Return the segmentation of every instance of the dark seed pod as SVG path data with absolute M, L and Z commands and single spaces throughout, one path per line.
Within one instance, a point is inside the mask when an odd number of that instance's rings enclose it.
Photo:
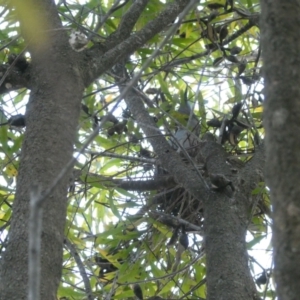
M 243 102 L 238 102 L 240 103 L 237 103 L 233 106 L 232 111 L 232 119 L 236 119 L 238 116 L 243 105 Z
M 231 133 L 235 135 L 239 135 L 244 129 L 243 127 L 236 125 L 235 125 L 231 128 L 230 133 Z
M 211 127 L 220 128 L 222 124 L 222 123 L 219 119 L 215 118 L 212 119 L 208 121 L 207 120 L 207 125 Z
M 147 158 L 151 158 L 151 152 L 148 150 L 141 147 L 140 150 L 140 156 L 143 157 Z
M 180 39 L 181 38 L 185 38 L 186 36 L 186 32 L 181 32 L 183 33 L 179 34 Z
M 174 245 L 176 242 L 178 238 L 179 227 L 176 227 L 173 232 L 172 236 L 169 241 L 167 245 L 170 246 Z
M 158 94 L 160 92 L 159 89 L 154 88 L 150 88 L 146 90 L 145 93 L 148 94 L 153 95 L 154 94 Z
M 113 136 L 115 132 L 115 130 L 114 126 L 112 127 L 107 130 L 108 137 L 109 136 Z
M 254 135 L 254 141 L 255 145 L 259 145 L 260 143 L 260 138 L 258 133 L 257 131 Z
M 134 134 L 129 134 L 129 142 L 134 143 L 132 144 L 137 144 L 139 142 L 139 138 Z
M 184 232 L 180 235 L 179 240 L 179 242 L 183 247 L 185 250 L 188 248 L 189 242 L 187 234 Z
M 235 122 L 236 124 L 245 129 L 247 129 L 251 128 L 251 125 L 248 124 L 236 119 Z
M 253 83 L 256 81 L 252 79 L 252 78 L 244 76 L 240 76 L 239 78 L 241 79 L 244 84 L 249 86 L 253 84 Z
M 239 76 L 245 71 L 247 64 L 246 60 L 242 60 L 238 66 L 238 76 Z
M 213 66 L 218 66 L 224 59 L 224 57 L 216 57 L 218 58 L 214 59 L 213 64 Z
M 230 56 L 226 56 L 226 59 L 231 62 L 234 63 L 240 63 L 240 62 L 237 57 L 236 57 L 232 55 L 228 55 Z
M 224 5 L 219 3 L 211 3 L 206 6 L 211 10 L 219 9 L 220 8 L 224 8 Z
M 109 113 L 106 115 L 107 120 L 106 118 L 106 120 L 114 124 L 117 124 L 119 121 L 113 114 Z
M 127 132 L 127 125 L 126 127 L 127 121 L 125 120 L 121 122 L 116 124 L 116 125 L 113 126 L 114 129 L 117 134 L 121 134 L 123 132 Z
M 224 39 L 225 39 L 229 32 L 228 31 L 227 26 L 222 26 L 219 34 L 220 41 L 221 45 Z
M 89 110 L 87 106 L 85 104 L 81 104 L 81 108 L 89 117 L 90 115 Z
M 229 133 L 229 139 L 228 137 L 229 142 L 232 146 L 236 146 L 238 143 L 237 135 L 233 134 L 234 133 Z
M 235 46 L 230 49 L 230 53 L 231 55 L 235 55 L 239 54 L 242 50 L 242 48 L 237 46 Z
M 134 284 L 133 287 L 133 291 L 135 295 L 139 300 L 143 300 L 143 295 L 142 290 L 139 284 Z

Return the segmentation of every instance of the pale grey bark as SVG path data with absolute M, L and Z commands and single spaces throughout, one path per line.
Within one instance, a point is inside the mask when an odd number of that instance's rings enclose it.
M 261 24 L 265 87 L 264 122 L 266 133 L 266 177 L 267 183 L 270 188 L 273 213 L 273 235 L 275 278 L 279 300 L 294 300 L 299 299 L 300 291 L 300 262 L 299 258 L 300 248 L 300 187 L 299 183 L 300 173 L 300 141 L 299 137 L 300 127 L 300 55 L 300 41 L 299 36 L 300 18 L 300 0 L 289 1 L 271 0 L 262 0 Z

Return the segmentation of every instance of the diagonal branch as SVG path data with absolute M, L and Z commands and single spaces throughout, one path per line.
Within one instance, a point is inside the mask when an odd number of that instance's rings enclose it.
M 120 62 L 142 46 L 149 40 L 164 29 L 179 15 L 190 2 L 189 0 L 177 0 L 168 5 L 166 9 L 161 12 L 155 19 L 151 21 L 141 30 L 134 34 L 113 48 L 109 50 L 103 55 L 103 44 L 97 44 L 89 50 L 85 52 L 86 56 L 82 60 L 84 73 L 83 76 L 86 87 L 102 74 L 118 62 Z M 96 60 L 90 60 L 90 57 L 100 57 Z
M 219 48 L 218 46 L 213 44 L 208 44 L 207 47 L 208 49 L 197 54 L 182 58 L 177 59 L 165 64 L 165 65 L 161 66 L 161 70 L 170 70 L 170 69 L 183 64 L 189 63 L 192 61 L 197 59 L 208 55 L 220 49 Z M 233 34 L 223 41 L 222 45 L 224 46 L 229 44 L 231 42 L 239 37 L 250 29 L 254 26 L 257 25 L 250 20 L 247 24 L 235 32 Z
M 105 48 L 110 49 L 111 49 L 129 37 L 136 23 L 149 1 L 150 0 L 140 0 L 133 2 L 133 3 L 129 9 L 124 15 L 122 18 L 117 30 L 112 34 L 108 37 L 105 43 Z
M 104 24 L 106 21 L 111 15 L 114 12 L 126 5 L 129 1 L 129 0 L 124 1 L 123 3 L 119 5 L 120 1 L 121 0 L 116 0 L 112 7 L 109 10 L 103 17 L 102 15 L 98 23 L 95 27 L 92 34 L 90 35 L 89 40 L 94 34 L 95 33 L 97 33 Z
M 135 119 L 140 125 L 152 146 L 162 164 L 163 167 L 168 170 L 170 174 L 174 176 L 175 181 L 182 184 L 186 190 L 190 192 L 195 198 L 208 198 L 209 192 L 204 183 L 193 170 L 183 163 L 182 159 L 178 153 L 174 151 L 160 131 L 154 121 L 150 116 L 144 106 L 143 101 L 139 94 L 135 90 L 130 88 L 125 96 L 125 100 L 128 107 L 132 113 Z M 115 70 L 118 75 L 118 78 L 124 79 L 122 75 L 124 70 L 122 65 L 115 66 Z M 120 86 L 121 91 L 124 87 Z
M 101 175 L 89 173 L 88 183 L 97 182 L 101 183 L 105 186 L 110 187 L 117 187 L 121 188 L 125 190 L 140 191 L 147 191 L 163 189 L 175 186 L 176 184 L 172 176 L 162 176 L 157 179 L 149 180 L 129 180 L 113 179 Z M 79 180 L 78 177 L 82 174 L 78 174 L 77 180 Z
M 69 239 L 65 238 L 64 241 L 64 242 L 66 246 L 69 250 L 71 254 L 76 262 L 78 268 L 84 283 L 86 295 L 88 300 L 93 300 L 94 298 L 92 291 L 92 290 L 89 279 L 86 272 L 84 265 L 76 249 Z

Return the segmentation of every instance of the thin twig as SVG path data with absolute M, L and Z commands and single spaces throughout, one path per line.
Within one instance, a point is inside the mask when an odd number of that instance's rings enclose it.
M 103 17 L 101 15 L 99 21 L 93 30 L 93 32 L 98 32 L 112 13 L 126 4 L 129 1 L 126 1 L 122 4 L 119 7 L 118 5 L 120 2 L 120 0 L 116 0 L 116 1 L 109 10 Z M 93 36 L 93 33 L 91 33 L 88 37 L 89 40 L 91 40 Z
M 120 286 L 125 285 L 127 286 L 128 285 L 144 283 L 149 282 L 157 281 L 168 278 L 173 277 L 173 276 L 182 272 L 193 266 L 194 266 L 195 263 L 204 256 L 204 252 L 202 252 L 196 257 L 188 264 L 181 269 L 177 270 L 179 271 L 174 272 L 158 277 L 152 277 L 148 279 L 141 280 L 133 282 L 127 282 L 123 284 L 120 284 Z
M 110 300 L 116 288 L 118 276 L 118 274 L 116 274 L 114 278 L 114 280 L 109 293 L 105 299 L 103 300 Z
M 74 259 L 75 260 L 81 276 L 85 287 L 85 291 L 88 300 L 93 300 L 94 298 L 92 291 L 92 290 L 89 279 L 86 272 L 84 265 L 75 247 L 71 242 L 69 239 L 65 238 L 64 241 L 65 244 L 69 250 Z
M 169 40 L 169 39 L 175 32 L 180 25 L 182 20 L 191 8 L 196 5 L 194 4 L 198 1 L 194 0 L 189 3 L 181 13 L 178 18 L 177 22 L 174 23 L 168 31 L 165 37 L 159 44 L 155 50 L 142 66 L 139 71 L 135 75 L 128 83 L 124 88 L 120 94 L 119 98 L 123 100 L 124 97 L 131 88 L 133 88 L 138 81 L 142 75 L 142 74 L 149 66 L 152 62 L 155 57 L 159 54 L 162 48 Z
M 188 228 L 192 229 L 198 232 L 200 232 L 200 234 L 203 234 L 203 228 L 202 228 L 187 221 L 181 218 L 172 216 L 171 215 L 160 212 L 151 212 L 150 214 L 152 215 L 161 216 L 166 218 L 170 220 L 172 220 L 179 224 L 184 225 Z M 159 217 L 157 220 L 159 221 Z
M 91 154 L 91 155 L 99 157 L 105 157 L 118 158 L 126 160 L 139 162 L 152 164 L 156 164 L 158 163 L 158 159 L 155 159 L 138 157 L 123 155 L 107 152 L 98 152 L 86 150 L 85 153 Z

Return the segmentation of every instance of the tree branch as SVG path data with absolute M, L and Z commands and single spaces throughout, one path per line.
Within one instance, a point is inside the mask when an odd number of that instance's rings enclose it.
M 165 176 L 155 180 L 141 181 L 130 181 L 112 180 L 111 182 L 115 184 L 116 186 L 121 188 L 125 190 L 142 191 L 159 190 L 159 189 L 172 187 L 176 184 L 173 177 L 171 176 Z
M 129 37 L 132 32 L 133 28 L 149 1 L 150 0 L 140 0 L 133 2 L 133 3 L 129 9 L 123 16 L 117 30 L 112 34 L 108 37 L 104 44 L 105 48 L 107 49 L 111 49 Z
M 103 44 L 99 45 L 99 44 L 86 51 L 82 63 L 82 70 L 85 70 L 83 76 L 86 87 L 87 86 L 102 74 L 118 62 L 122 61 L 123 59 L 127 57 L 143 45 L 161 31 L 174 20 L 183 9 L 189 4 L 190 0 L 177 0 L 173 3 L 169 4 L 166 9 L 159 14 L 157 18 L 149 22 L 142 30 L 132 35 L 124 41 L 103 54 L 103 47 L 105 48 Z M 90 60 L 90 57 L 99 57 L 99 59 Z
M 65 238 L 64 241 L 65 244 L 69 250 L 74 259 L 75 260 L 80 273 L 85 287 L 85 290 L 87 297 L 88 300 L 93 300 L 94 298 L 92 291 L 92 290 L 89 279 L 86 272 L 84 265 L 76 249 L 69 239 Z
M 300 13 L 299 1 L 284 1 L 274 0 L 270 1 L 264 0 L 261 3 L 262 12 L 261 23 L 262 53 L 264 64 L 263 70 L 265 87 L 264 92 L 265 99 L 264 104 L 264 123 L 266 134 L 266 180 L 270 190 L 273 214 L 273 236 L 272 241 L 274 248 L 274 258 L 277 298 L 282 300 L 291 299 L 298 299 L 300 292 L 300 267 L 299 263 L 300 243 L 300 203 L 299 199 L 300 191 L 299 179 L 300 171 L 300 145 L 299 141 L 300 115 L 300 74 L 299 70 L 300 60 L 299 54 L 300 48 L 299 31 L 300 21 L 297 17 Z
M 255 199 L 261 195 L 251 195 L 252 191 L 256 188 L 258 183 L 264 181 L 265 155 L 265 149 L 264 144 L 262 144 L 255 148 L 255 152 L 251 160 L 246 163 L 245 167 L 240 170 L 238 177 L 238 188 L 244 192 L 240 192 L 241 197 L 243 197 L 245 202 L 248 203 L 249 207 L 253 206 L 258 201 Z
M 116 63 L 125 58 L 135 51 L 171 23 L 185 7 L 185 6 L 189 4 L 189 0 L 177 0 L 167 6 L 165 10 L 159 14 L 157 18 L 150 22 L 141 30 L 135 34 L 129 36 L 130 31 L 133 27 L 149 0 L 139 0 L 134 3 L 122 19 L 121 23 L 116 32 L 109 37 L 107 42 L 103 44 L 99 43 L 95 44 L 92 48 L 83 52 L 74 54 L 75 57 L 77 54 L 77 61 L 82 63 L 80 69 L 82 71 L 85 84 L 87 86 Z M 13 88 L 14 90 L 25 86 L 29 86 L 28 79 L 24 81 L 24 79 L 16 77 L 14 81 Z M 55 28 L 61 28 L 60 20 L 55 15 L 52 24 L 48 24 L 47 31 L 51 31 Z M 65 43 L 67 43 L 67 34 L 63 31 L 55 30 L 55 34 L 51 34 L 54 38 L 58 33 L 62 38 L 63 35 Z M 57 14 L 55 6 L 51 6 L 51 8 L 44 9 L 52 12 L 52 14 Z M 2 91 L 0 90 L 3 93 L 7 92 L 7 87 L 4 86 Z M 48 48 L 54 41 L 49 40 Z M 51 4 L 51 0 L 46 0 L 47 4 Z M 29 32 L 35 30 L 32 27 Z
M 108 187 L 118 187 L 124 189 L 124 190 L 141 191 L 159 190 L 160 189 L 173 187 L 176 184 L 172 176 L 162 176 L 156 179 L 152 180 L 129 180 L 113 179 L 109 177 L 91 173 L 87 173 L 89 183 L 94 182 L 99 182 Z M 74 175 L 75 179 L 78 180 L 80 176 L 84 176 L 86 175 L 76 168 Z
M 132 87 L 125 96 L 125 100 L 135 119 L 140 125 L 152 146 L 156 154 L 157 154 L 162 165 L 172 175 L 173 175 L 176 182 L 182 184 L 186 190 L 190 192 L 195 198 L 207 198 L 209 193 L 205 185 L 195 173 L 194 171 L 187 167 L 187 165 L 183 163 L 182 159 L 179 154 L 175 152 L 157 127 L 157 126 L 153 119 L 146 110 L 141 97 Z M 115 68 L 118 75 L 117 80 L 126 80 L 126 75 L 122 76 L 124 70 L 123 66 L 119 65 Z
M 207 136 L 201 146 L 201 153 L 205 160 L 207 169 L 209 173 L 221 174 L 233 182 L 235 188 L 235 192 L 230 191 L 230 195 L 225 190 L 217 191 L 211 195 L 204 203 L 204 215 L 205 243 L 207 258 L 207 283 L 208 299 L 220 299 L 220 298 L 236 300 L 243 299 L 256 299 L 256 290 L 248 265 L 248 260 L 246 243 L 245 238 L 249 216 L 249 202 L 244 200 L 251 195 L 251 189 L 246 189 L 242 191 L 239 185 L 238 174 L 232 172 L 230 166 L 226 161 L 228 155 L 223 147 L 210 138 L 210 136 Z M 222 282 L 219 278 L 223 278 Z M 243 286 L 240 285 L 243 281 Z
M 200 234 L 202 235 L 203 233 L 203 228 L 199 226 L 197 226 L 185 220 L 178 217 L 172 216 L 171 215 L 160 212 L 151 211 L 148 215 L 160 222 L 168 226 L 175 228 L 181 225 L 184 225 L 186 231 L 196 231 Z
M 164 70 L 166 71 L 183 64 L 189 63 L 192 61 L 197 59 L 208 55 L 220 49 L 219 48 L 218 46 L 213 44 L 208 44 L 207 46 L 208 50 L 203 51 L 197 54 L 189 56 L 189 57 L 180 58 L 172 61 L 161 66 L 160 70 Z M 230 36 L 223 41 L 222 45 L 224 46 L 228 44 L 232 41 L 234 40 L 253 27 L 255 24 L 250 20 L 247 24 L 235 32 Z
M 31 55 L 31 73 L 33 77 L 30 98 L 26 108 L 26 128 L 20 158 L 21 163 L 18 172 L 18 179 L 9 234 L 10 238 L 5 252 L 2 257 L 1 262 L 0 299 L 26 299 L 28 287 L 28 228 L 30 191 L 33 184 L 40 186 L 43 194 L 51 184 L 56 180 L 61 168 L 67 165 L 73 156 L 73 146 L 75 142 L 80 111 L 80 104 L 84 87 L 78 72 L 76 53 L 69 46 L 66 31 L 62 30 L 62 26 L 53 0 L 30 0 L 25 3 L 24 1 L 14 1 L 20 19 L 21 29 Z M 54 300 L 61 276 L 63 235 L 65 226 L 67 207 L 67 201 L 66 197 L 69 178 L 70 173 L 66 172 L 65 176 L 59 181 L 57 187 L 53 189 L 43 203 L 43 226 L 41 239 L 40 298 Z M 14 273 L 8 272 L 13 263 Z
M 97 157 L 107 157 L 118 158 L 126 160 L 139 162 L 144 163 L 153 164 L 157 164 L 158 162 L 158 160 L 154 158 L 147 158 L 130 156 L 107 152 L 98 152 L 86 150 L 85 152 Z

